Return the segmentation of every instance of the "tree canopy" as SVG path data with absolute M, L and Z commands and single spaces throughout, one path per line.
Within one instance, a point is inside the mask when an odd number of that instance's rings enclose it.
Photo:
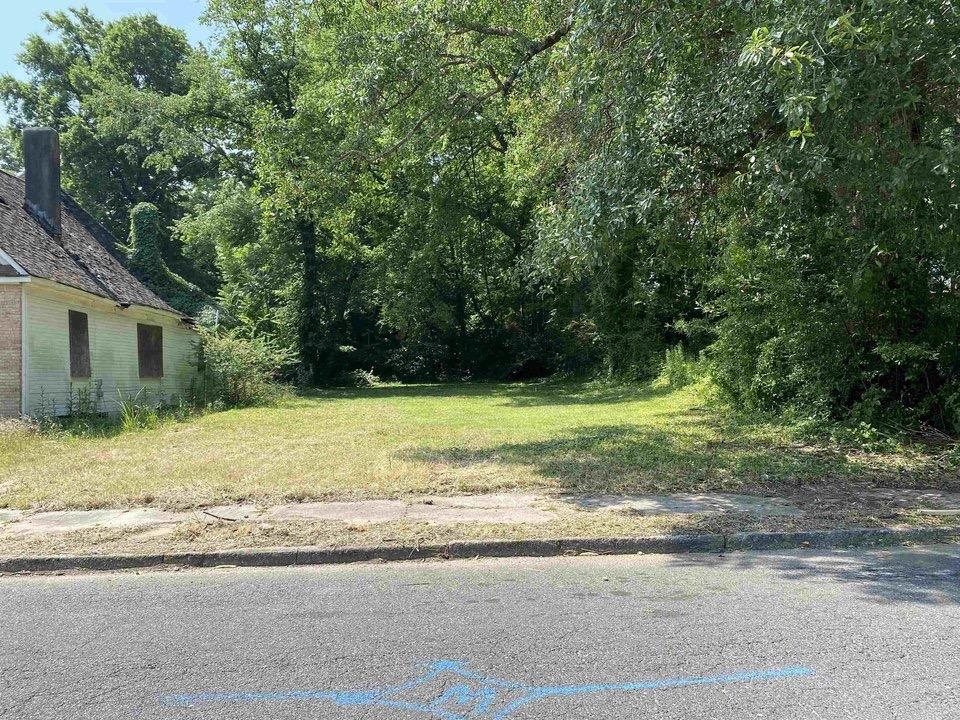
M 161 260 L 214 296 L 238 333 L 267 338 L 298 353 L 301 381 L 336 383 L 358 368 L 401 379 L 528 378 L 559 372 L 651 376 L 669 347 L 702 354 L 725 398 L 747 408 L 874 422 L 925 423 L 960 432 L 960 191 L 960 10 L 954 0 L 860 0 L 856 2 L 647 0 L 396 0 L 209 0 L 205 19 L 214 33 L 209 47 L 190 47 L 182 33 L 142 14 L 105 24 L 83 9 L 46 15 L 51 33 L 26 39 L 20 59 L 28 80 L 0 80 L 14 132 L 25 124 L 49 124 L 61 130 L 68 188 L 115 232 L 125 232 L 132 207 L 146 201 L 157 207 Z

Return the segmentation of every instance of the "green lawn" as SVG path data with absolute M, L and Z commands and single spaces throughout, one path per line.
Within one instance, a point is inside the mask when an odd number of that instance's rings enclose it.
M 805 482 L 868 481 L 879 484 L 938 485 L 957 483 L 957 467 L 938 456 L 919 453 L 866 453 L 796 442 L 785 428 L 737 423 L 707 402 L 700 387 L 674 391 L 665 388 L 554 383 L 518 384 L 417 385 L 329 391 L 283 400 L 278 406 L 214 413 L 150 430 L 99 437 L 19 431 L 0 433 L 0 507 L 29 508 L 97 507 L 148 504 L 176 507 L 213 505 L 231 501 L 279 502 L 292 500 L 391 497 L 425 493 L 474 493 L 512 489 L 602 493 L 734 490 L 773 492 Z

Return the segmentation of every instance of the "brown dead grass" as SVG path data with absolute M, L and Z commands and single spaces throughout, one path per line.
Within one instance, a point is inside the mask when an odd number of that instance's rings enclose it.
M 457 541 L 624 537 L 645 537 L 661 535 L 691 535 L 740 532 L 822 530 L 846 528 L 876 528 L 941 527 L 956 524 L 957 517 L 933 516 L 907 511 L 890 518 L 852 512 L 782 517 L 760 517 L 742 513 L 642 516 L 613 512 L 600 513 L 578 512 L 544 524 L 507 524 L 457 523 L 441 525 L 418 522 L 397 522 L 374 524 L 350 524 L 338 522 L 294 522 L 274 523 L 252 522 L 221 523 L 192 521 L 150 530 L 91 529 L 55 535 L 3 537 L 1 555 L 11 556 L 42 555 L 84 555 L 195 552 L 216 550 L 293 547 L 343 548 L 409 547 L 444 544 Z

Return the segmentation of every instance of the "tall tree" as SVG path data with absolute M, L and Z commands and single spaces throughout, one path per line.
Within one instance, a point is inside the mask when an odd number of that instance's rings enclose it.
M 215 27 L 220 37 L 215 62 L 225 73 L 230 90 L 237 97 L 234 107 L 242 107 L 246 125 L 242 143 L 251 153 L 254 185 L 263 197 L 264 232 L 276 263 L 289 268 L 292 261 L 298 266 L 274 296 L 275 304 L 282 305 L 288 333 L 293 325 L 304 377 L 316 382 L 337 375 L 336 359 L 342 321 L 332 307 L 342 304 L 338 298 L 341 273 L 325 272 L 325 264 L 337 253 L 331 249 L 331 219 L 326 213 L 341 183 L 328 172 L 311 173 L 304 160 L 307 152 L 320 150 L 313 163 L 327 169 L 322 160 L 331 141 L 331 128 L 322 116 L 305 116 L 299 104 L 309 70 L 305 46 L 310 4 L 296 0 L 211 0 L 205 18 Z
M 341 136 L 336 152 L 341 172 L 370 180 L 350 187 L 358 207 L 375 192 L 383 215 L 372 224 L 369 210 L 357 218 L 366 243 L 377 249 L 373 284 L 381 301 L 378 317 L 379 326 L 398 331 L 408 349 L 418 345 L 427 356 L 415 360 L 457 375 L 503 373 L 529 359 L 544 360 L 544 326 L 549 314 L 528 278 L 526 264 L 533 235 L 531 214 L 542 186 L 514 182 L 515 167 L 521 159 L 530 105 L 550 76 L 551 56 L 563 46 L 571 24 L 563 5 L 551 2 L 476 3 L 453 7 L 448 3 L 370 5 L 357 2 L 315 5 L 310 37 L 312 92 L 305 96 L 303 107 L 318 117 L 333 117 Z
M 707 322 L 720 336 L 711 351 L 716 379 L 728 396 L 742 405 L 888 421 L 930 421 L 960 430 L 960 310 L 955 280 L 958 266 L 957 105 L 960 10 L 949 0 L 870 2 L 635 3 L 586 0 L 580 6 L 571 50 L 565 142 L 571 146 L 570 180 L 550 211 L 546 247 L 561 271 L 608 277 L 607 268 L 629 262 L 631 279 L 599 302 L 616 310 L 624 303 L 655 310 L 660 323 L 681 331 Z

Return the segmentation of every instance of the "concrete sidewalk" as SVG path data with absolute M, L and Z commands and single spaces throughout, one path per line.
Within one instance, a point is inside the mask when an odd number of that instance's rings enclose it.
M 808 488 L 787 498 L 719 493 L 656 495 L 557 495 L 530 493 L 506 493 L 475 495 L 427 496 L 399 499 L 291 503 L 282 505 L 233 504 L 179 511 L 148 507 L 53 511 L 49 512 L 0 509 L 0 537 L 23 537 L 60 534 L 88 530 L 151 531 L 188 523 L 211 525 L 235 523 L 339 522 L 358 526 L 403 522 L 437 525 L 470 524 L 514 525 L 543 525 L 575 515 L 581 518 L 628 517 L 738 515 L 754 518 L 790 518 L 839 513 L 852 499 L 831 494 L 830 488 Z M 874 488 L 861 490 L 855 498 L 859 511 L 882 517 L 905 513 L 960 518 L 960 494 L 942 491 Z
M 546 524 L 572 512 L 602 513 L 627 513 L 638 516 L 711 514 L 735 512 L 758 516 L 780 517 L 802 514 L 802 509 L 782 499 L 730 494 L 697 494 L 616 496 L 554 496 L 526 493 L 503 493 L 482 495 L 438 496 L 404 500 L 397 499 L 331 502 L 308 502 L 264 507 L 251 504 L 226 505 L 186 511 L 172 511 L 153 508 L 109 509 L 38 512 L 0 510 L 0 538 L 6 534 L 19 536 L 53 534 L 93 529 L 144 530 L 188 522 L 211 524 L 241 522 L 333 521 L 354 524 L 373 524 L 406 521 L 436 524 L 475 523 L 504 524 Z M 960 508 L 960 496 L 953 501 Z
M 825 485 L 796 488 L 787 498 L 717 493 L 664 495 L 598 496 L 509 493 L 330 502 L 312 502 L 267 506 L 241 504 L 177 511 L 149 507 L 47 512 L 0 511 L 0 573 L 25 571 L 104 570 L 159 566 L 287 565 L 427 558 L 530 556 L 578 554 L 691 553 L 767 550 L 776 548 L 841 547 L 954 542 L 960 538 L 960 493 L 862 487 L 854 494 Z

